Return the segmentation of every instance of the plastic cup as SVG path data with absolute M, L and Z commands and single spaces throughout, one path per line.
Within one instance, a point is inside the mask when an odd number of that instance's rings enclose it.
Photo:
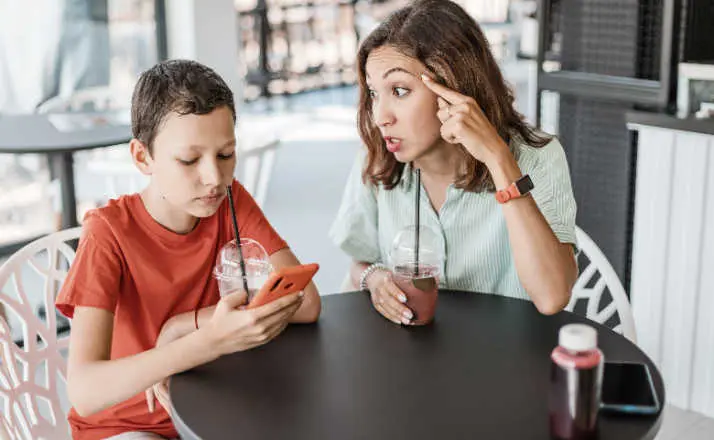
M 245 264 L 245 268 L 248 287 L 247 299 L 248 303 L 265 283 L 273 270 L 267 252 L 257 241 L 247 238 L 241 238 L 241 248 Z M 224 245 L 220 250 L 213 273 L 218 283 L 219 293 L 221 297 L 235 292 L 244 290 L 239 252 L 234 239 Z
M 426 325 L 434 320 L 438 299 L 438 288 L 443 258 L 443 247 L 437 235 L 431 228 L 421 225 L 419 235 L 419 248 L 418 257 L 415 251 L 415 226 L 409 226 L 398 233 L 394 240 L 390 255 L 390 261 L 393 281 L 404 293 L 407 299 L 406 306 L 413 312 L 412 325 Z

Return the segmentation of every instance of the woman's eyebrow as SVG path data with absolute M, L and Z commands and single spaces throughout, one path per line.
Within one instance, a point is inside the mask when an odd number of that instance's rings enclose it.
M 402 72 L 412 76 L 416 77 L 416 75 L 409 71 L 401 67 L 393 67 L 384 72 L 382 76 L 382 79 L 386 79 L 390 74 L 397 72 Z

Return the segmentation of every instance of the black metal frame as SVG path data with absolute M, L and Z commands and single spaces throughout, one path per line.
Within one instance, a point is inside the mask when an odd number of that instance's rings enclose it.
M 156 34 L 157 50 L 158 62 L 168 60 L 167 24 L 166 15 L 166 5 L 165 0 L 154 0 L 154 11 L 156 26 Z
M 660 81 L 569 71 L 547 72 L 542 69 L 545 60 L 547 32 L 550 28 L 550 13 L 552 0 L 539 0 L 537 12 L 538 25 L 537 82 L 536 124 L 541 125 L 541 91 L 550 91 L 628 103 L 636 105 L 654 106 L 661 110 L 665 110 L 673 105 L 676 92 L 678 49 L 676 36 L 680 25 L 679 20 L 682 0 L 663 0 L 663 15 L 661 33 L 660 68 Z
M 565 70 L 550 72 L 543 70 L 549 46 L 548 40 L 552 23 L 550 14 L 554 5 L 554 0 L 539 0 L 537 9 L 538 31 L 536 116 L 536 123 L 540 127 L 542 115 L 542 91 L 552 91 L 568 96 L 603 102 L 619 103 L 624 108 L 634 109 L 638 107 L 661 111 L 673 111 L 675 106 L 677 79 L 677 66 L 680 48 L 679 39 L 680 19 L 684 0 L 661 0 L 661 20 L 658 33 L 660 42 L 658 54 L 656 48 L 649 47 L 659 58 L 658 65 L 653 65 L 652 70 L 657 69 L 657 75 L 640 72 L 636 73 L 656 80 Z M 625 286 L 629 285 L 631 267 L 634 208 L 635 186 L 631 184 L 624 195 L 628 201 L 627 223 L 623 231 L 627 239 L 624 250 L 626 262 L 624 267 L 623 280 Z M 637 155 L 636 138 L 630 135 L 629 180 L 634 183 L 636 177 L 636 163 Z M 638 53 L 638 57 L 645 55 Z

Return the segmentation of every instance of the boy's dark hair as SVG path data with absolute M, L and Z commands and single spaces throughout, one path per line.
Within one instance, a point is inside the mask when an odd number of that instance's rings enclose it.
M 159 63 L 142 73 L 134 89 L 131 106 L 132 136 L 142 142 L 152 153 L 152 145 L 163 121 L 167 114 L 174 112 L 184 115 L 189 114 L 207 114 L 220 107 L 226 106 L 230 109 L 235 123 L 236 116 L 233 93 L 222 78 L 212 69 L 195 61 L 185 60 L 170 60 Z

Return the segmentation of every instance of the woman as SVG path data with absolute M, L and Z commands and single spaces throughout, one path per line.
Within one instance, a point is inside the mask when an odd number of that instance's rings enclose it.
M 442 0 L 420 0 L 394 13 L 365 39 L 357 55 L 360 95 L 358 122 L 360 134 L 367 151 L 353 168 L 338 216 L 331 230 L 332 240 L 352 257 L 351 282 L 370 292 L 375 309 L 394 323 L 410 324 L 414 314 L 405 306 L 406 296 L 393 282 L 388 266 L 390 245 L 398 231 L 413 223 L 415 182 L 415 170 L 421 170 L 422 189 L 431 205 L 420 221 L 437 231 L 445 251 L 445 261 L 441 269 L 440 287 L 490 293 L 532 300 L 539 311 L 548 315 L 560 311 L 567 305 L 578 272 L 574 256 L 576 210 L 564 151 L 557 140 L 530 127 L 514 108 L 514 99 L 498 67 L 484 35 L 475 21 L 458 4 Z

